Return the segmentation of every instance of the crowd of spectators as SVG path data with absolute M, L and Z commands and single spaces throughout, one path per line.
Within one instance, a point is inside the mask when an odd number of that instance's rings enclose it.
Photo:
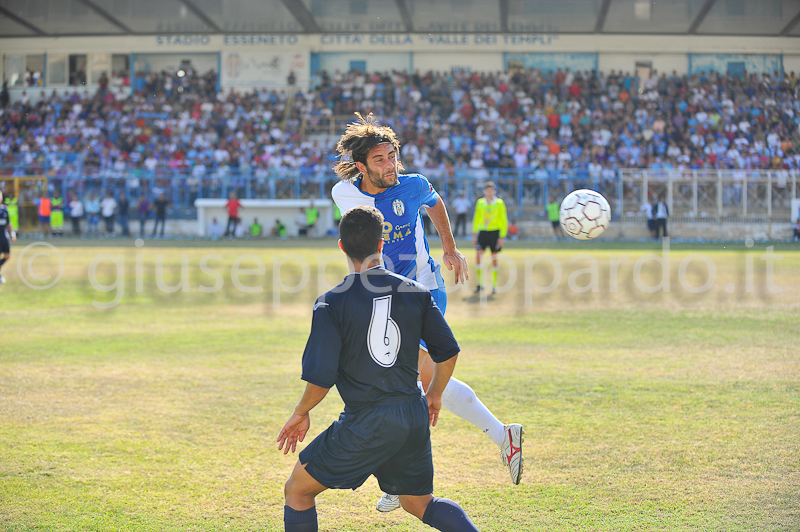
M 331 147 L 300 135 L 334 116 L 373 112 L 398 132 L 403 144 L 401 158 L 407 169 L 513 168 L 558 170 L 577 169 L 594 176 L 613 176 L 617 168 L 645 168 L 677 171 L 704 168 L 735 169 L 800 169 L 800 105 L 798 80 L 794 73 L 750 74 L 741 77 L 701 72 L 689 76 L 654 72 L 644 81 L 629 73 L 520 70 L 495 73 L 320 72 L 312 77 L 312 89 L 295 93 L 262 90 L 244 94 L 218 90 L 217 73 L 200 74 L 190 69 L 182 73 L 138 74 L 131 80 L 133 95 L 122 99 L 103 87 L 95 93 L 77 91 L 68 96 L 42 95 L 35 103 L 27 96 L 0 109 L 0 158 L 34 164 L 46 161 L 53 170 L 79 156 L 83 171 L 182 170 L 193 179 L 212 173 L 244 171 L 264 176 L 272 169 L 328 170 L 334 163 Z

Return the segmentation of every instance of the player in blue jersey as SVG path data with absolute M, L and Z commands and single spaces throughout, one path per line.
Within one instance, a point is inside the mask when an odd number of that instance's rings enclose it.
M 453 371 L 460 348 L 428 290 L 418 283 L 390 272 L 381 265 L 383 216 L 373 207 L 357 207 L 347 212 L 341 220 L 339 245 L 349 258 L 350 273 L 341 284 L 319 298 L 314 306 L 311 332 L 303 355 L 302 378 L 307 383 L 302 399 L 278 436 L 279 449 L 295 452 L 297 443 L 303 440 L 310 427 L 309 413 L 335 385 L 346 406 L 340 418 L 303 450 L 285 487 L 284 527 L 286 532 L 314 532 L 318 530 L 315 496 L 327 489 L 355 489 L 373 474 L 384 491 L 398 495 L 404 509 L 435 529 L 450 532 L 475 532 L 479 531 L 456 502 L 433 497 L 433 468 L 429 425 L 436 425 L 445 387 Z M 435 366 L 428 394 L 424 397 L 417 386 L 418 345 L 421 338 L 426 341 Z
M 441 238 L 444 253 L 443 262 L 455 275 L 455 283 L 468 281 L 467 259 L 457 250 L 444 203 L 428 180 L 420 174 L 401 174 L 404 169 L 398 158 L 400 144 L 391 128 L 379 125 L 371 115 L 365 119 L 359 115 L 359 121 L 350 124 L 336 147 L 341 160 L 334 169 L 341 181 L 333 187 L 332 196 L 342 213 L 358 205 L 375 206 L 383 215 L 384 263 L 387 269 L 416 280 L 430 290 L 440 309 L 445 313 L 447 298 L 439 264 L 431 257 L 419 211 L 425 207 Z M 512 482 L 519 484 L 523 469 L 522 454 L 523 430 L 519 423 L 504 425 L 485 406 L 468 385 L 452 377 L 443 394 L 443 407 L 475 425 L 492 439 L 500 447 L 502 463 L 508 467 Z M 433 363 L 422 345 L 419 354 L 420 379 L 427 390 L 432 377 Z M 400 507 L 396 497 L 384 496 L 378 504 L 379 511 L 391 511 Z
M 10 242 L 16 242 L 16 233 L 12 221 L 6 206 L 3 202 L 3 194 L 0 190 L 0 269 L 3 265 L 10 257 Z M 5 279 L 0 271 L 0 284 L 5 284 Z

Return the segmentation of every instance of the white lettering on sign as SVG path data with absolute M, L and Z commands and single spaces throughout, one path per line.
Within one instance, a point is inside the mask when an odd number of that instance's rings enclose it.
M 370 34 L 369 43 L 375 45 L 400 45 L 413 44 L 414 42 L 413 37 L 408 34 Z
M 211 42 L 211 37 L 208 35 L 159 35 L 155 37 L 157 46 L 208 46 Z
M 522 34 L 520 35 L 503 35 L 504 44 L 517 45 L 550 45 L 554 40 L 558 39 L 558 35 L 544 34 L 538 34 L 528 35 Z
M 324 34 L 320 36 L 320 42 L 322 45 L 345 44 L 362 44 L 364 41 L 364 37 L 359 34 Z
M 238 34 L 233 34 L 229 35 L 225 35 L 223 39 L 223 44 L 228 45 L 263 46 L 288 45 L 296 45 L 299 40 L 298 36 L 294 34 L 258 34 L 254 35 Z

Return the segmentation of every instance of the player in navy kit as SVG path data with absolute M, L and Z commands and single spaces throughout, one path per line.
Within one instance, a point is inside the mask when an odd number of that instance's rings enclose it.
M 366 119 L 358 115 L 359 120 L 349 125 L 337 146 L 340 161 L 334 169 L 341 181 L 332 188 L 332 197 L 342 213 L 358 205 L 375 206 L 383 215 L 384 264 L 387 269 L 417 281 L 430 290 L 439 308 L 445 313 L 447 296 L 439 265 L 431 256 L 419 213 L 421 208 L 425 208 L 440 235 L 444 252 L 443 261 L 447 268 L 454 271 L 456 283 L 468 281 L 466 258 L 457 250 L 444 203 L 429 181 L 421 174 L 401 174 L 404 169 L 398 158 L 400 144 L 391 128 L 380 126 L 370 114 Z M 508 467 L 512 482 L 519 484 L 523 468 L 522 453 L 523 431 L 519 423 L 504 425 L 486 407 L 467 384 L 452 377 L 443 394 L 443 407 L 472 423 L 491 438 L 500 449 L 503 464 Z M 427 390 L 432 376 L 433 363 L 422 344 L 419 354 L 420 381 Z M 396 497 L 385 495 L 378 503 L 377 510 L 387 512 L 399 508 L 400 504 Z
M 327 489 L 357 489 L 373 474 L 384 491 L 398 495 L 404 509 L 438 531 L 469 532 L 478 530 L 456 502 L 433 497 L 433 470 L 429 425 L 436 425 L 443 391 L 455 366 L 459 347 L 429 291 L 420 284 L 390 272 L 381 265 L 383 216 L 373 207 L 357 207 L 347 212 L 341 220 L 339 245 L 348 257 L 351 272 L 340 285 L 320 297 L 314 305 L 312 327 L 303 357 L 302 379 L 307 383 L 302 399 L 278 436 L 279 449 L 295 452 L 297 443 L 303 440 L 310 427 L 309 411 L 323 399 L 331 387 L 336 386 L 345 406 L 341 417 L 303 449 L 285 488 L 284 524 L 286 532 L 314 532 L 318 531 L 315 496 Z M 417 386 L 418 345 L 421 338 L 425 340 L 435 365 L 432 382 L 425 397 Z
M 11 242 L 16 242 L 16 232 L 5 204 L 3 204 L 3 195 L 0 190 L 0 284 L 5 284 L 6 280 L 2 275 L 2 266 L 10 257 L 10 245 L 9 238 Z

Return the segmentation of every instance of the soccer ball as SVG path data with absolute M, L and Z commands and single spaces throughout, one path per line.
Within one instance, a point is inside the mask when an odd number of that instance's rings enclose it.
M 586 240 L 596 238 L 604 232 L 610 223 L 611 219 L 611 209 L 606 199 L 600 194 L 594 191 L 586 189 L 574 191 L 567 195 L 561 204 L 559 212 L 559 221 L 565 232 L 574 238 L 581 240 Z

